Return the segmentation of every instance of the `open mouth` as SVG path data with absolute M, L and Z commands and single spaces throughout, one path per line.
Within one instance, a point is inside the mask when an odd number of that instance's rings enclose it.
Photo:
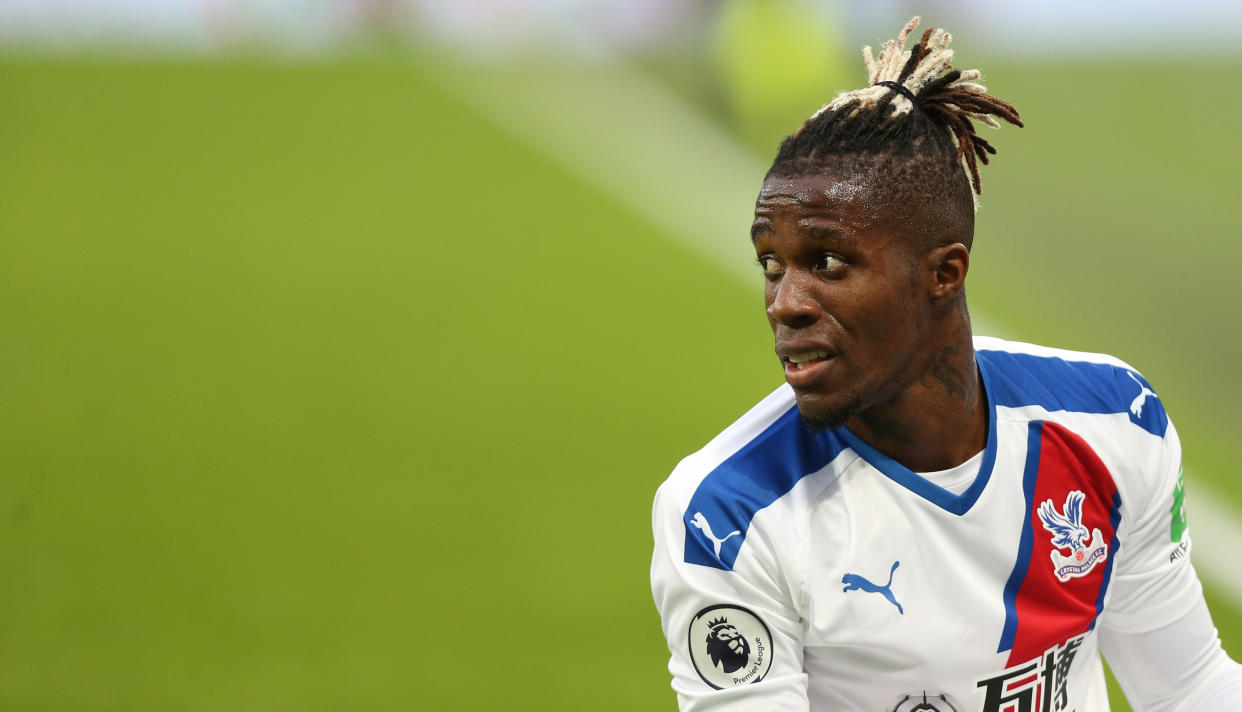
M 798 371 L 809 368 L 830 358 L 830 354 L 826 351 L 810 351 L 812 352 L 796 353 L 787 355 L 782 358 L 788 370 Z

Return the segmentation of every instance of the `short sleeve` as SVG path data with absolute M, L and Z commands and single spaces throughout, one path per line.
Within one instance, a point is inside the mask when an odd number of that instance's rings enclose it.
M 802 658 L 803 626 L 780 575 L 777 557 L 767 553 L 773 539 L 753 529 L 746 533 L 743 554 L 728 568 L 685 562 L 686 536 L 702 536 L 709 547 L 738 533 L 713 530 L 711 522 L 702 517 L 700 525 L 688 525 L 685 510 L 690 496 L 680 497 L 667 482 L 657 493 L 653 510 L 654 547 L 651 570 L 652 590 L 670 652 L 669 670 L 682 712 L 795 712 L 808 710 L 807 681 Z
M 1156 471 L 1137 478 L 1136 484 L 1145 489 L 1128 493 L 1128 497 L 1138 501 L 1132 510 L 1133 519 L 1118 551 L 1108 604 L 1101 618 L 1102 628 L 1122 633 L 1140 633 L 1160 628 L 1185 616 L 1202 597 L 1202 589 L 1190 560 L 1191 543 L 1184 503 L 1185 491 L 1181 465 L 1181 446 L 1173 423 L 1169 422 L 1158 451 L 1150 459 Z

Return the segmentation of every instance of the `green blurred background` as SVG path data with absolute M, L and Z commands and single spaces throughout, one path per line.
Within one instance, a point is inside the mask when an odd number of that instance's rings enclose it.
M 776 141 L 833 94 L 861 82 L 861 63 L 841 26 L 849 9 L 770 2 L 697 3 L 661 41 L 570 52 L 436 36 L 426 15 L 393 13 L 312 48 L 245 33 L 182 45 L 5 37 L 0 70 L 0 482 L 0 710 L 673 710 L 664 645 L 647 583 L 651 495 L 673 466 L 781 382 L 747 255 L 747 214 Z M 1000 51 L 958 29 L 959 65 L 983 67 L 991 89 L 1018 106 L 1028 126 L 990 136 L 1001 152 L 986 170 L 969 298 L 981 331 L 1059 346 L 1116 353 L 1146 373 L 1177 422 L 1185 448 L 1196 556 L 1226 648 L 1242 656 L 1242 590 L 1231 567 L 1232 515 L 1242 504 L 1232 464 L 1238 461 L 1242 303 L 1233 294 L 1241 259 L 1237 129 L 1239 56 Z M 873 37 L 878 43 L 900 28 L 909 7 L 891 2 Z M 956 29 L 967 13 L 936 2 L 927 21 Z M 1216 519 L 1196 528 L 1199 501 Z

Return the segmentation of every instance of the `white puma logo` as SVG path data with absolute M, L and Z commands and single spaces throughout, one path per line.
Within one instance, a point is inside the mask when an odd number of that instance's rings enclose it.
M 1141 413 L 1146 400 L 1148 396 L 1159 398 L 1154 392 L 1148 388 L 1135 376 L 1133 372 L 1127 371 L 1127 374 L 1140 386 L 1141 390 L 1139 394 L 1131 403 L 1129 409 L 1132 414 L 1136 417 L 1141 417 Z
M 709 524 L 704 515 L 700 512 L 696 512 L 692 518 L 692 524 L 703 532 L 706 537 L 711 540 L 714 546 L 714 552 L 717 558 L 719 558 L 722 545 L 726 540 L 735 535 L 740 535 L 740 531 L 734 530 L 722 538 L 716 537 L 712 531 Z

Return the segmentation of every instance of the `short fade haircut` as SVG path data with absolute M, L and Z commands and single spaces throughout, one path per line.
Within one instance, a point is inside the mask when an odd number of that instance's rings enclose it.
M 868 87 L 842 93 L 807 119 L 797 131 L 783 140 L 767 177 L 794 177 L 819 173 L 874 175 L 874 184 L 888 204 L 923 208 L 936 224 L 919 228 L 941 236 L 949 232 L 964 233 L 968 248 L 977 204 L 974 196 L 982 193 L 978 162 L 987 163 L 995 148 L 976 132 L 975 120 L 999 129 L 995 116 L 1021 128 L 1018 111 L 1010 104 L 986 92 L 977 69 L 961 71 L 952 67 L 951 35 L 943 29 L 928 29 L 910 51 L 902 48 L 921 18 L 913 17 L 894 40 L 887 41 L 876 60 L 869 45 L 862 50 L 870 81 Z

